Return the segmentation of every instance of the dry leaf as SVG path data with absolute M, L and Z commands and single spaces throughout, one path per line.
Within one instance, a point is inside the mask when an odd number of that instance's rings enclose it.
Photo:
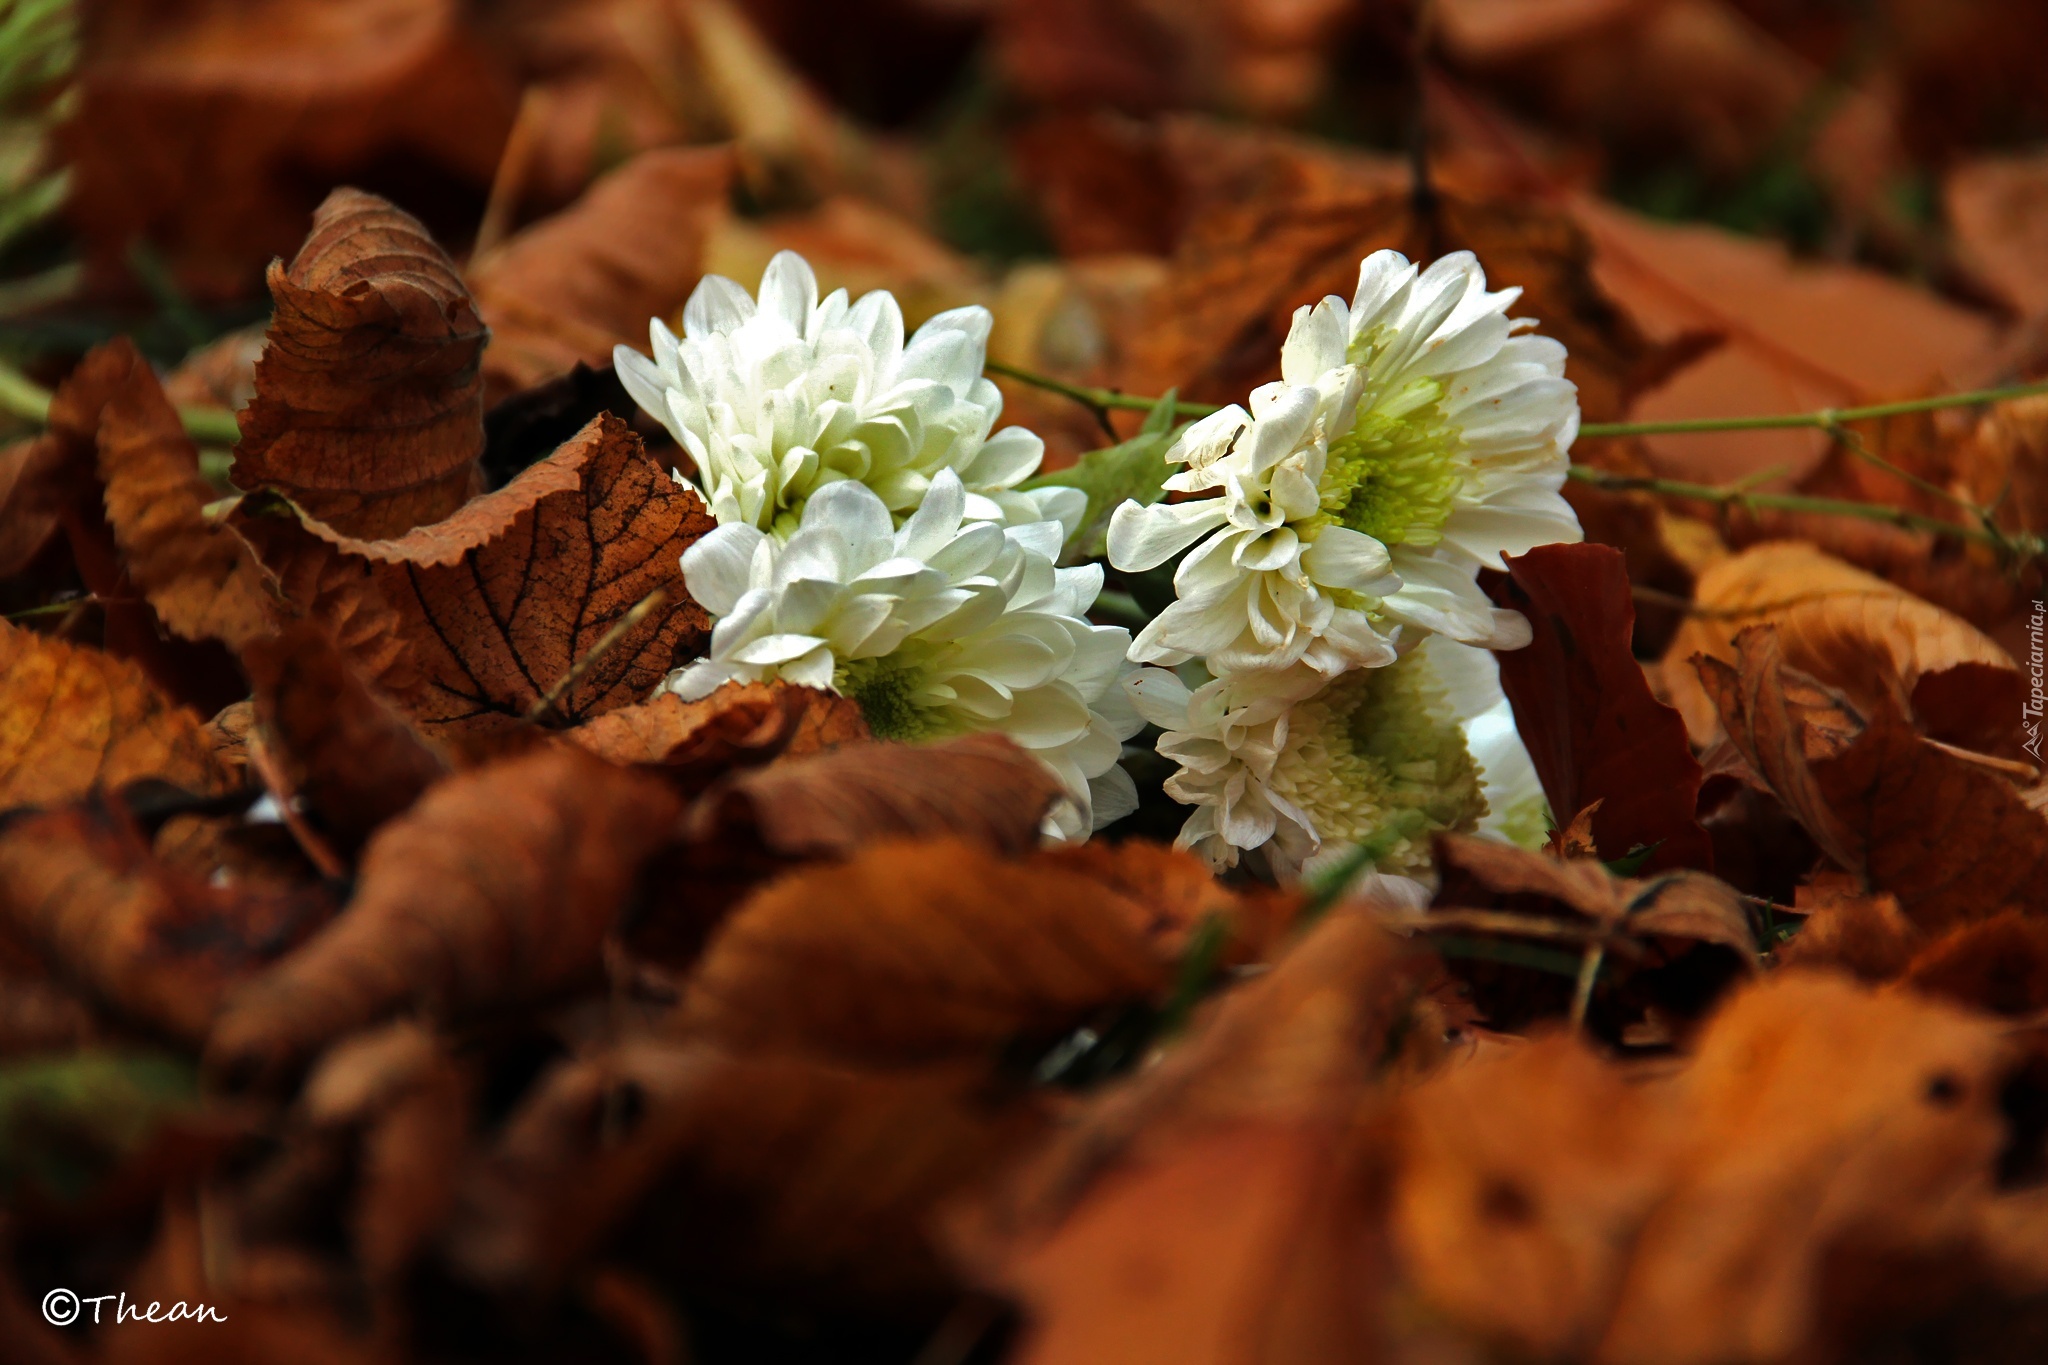
M 666 690 L 649 701 L 608 713 L 568 731 L 566 738 L 608 761 L 623 764 L 649 764 L 710 774 L 779 756 L 800 757 L 871 738 L 857 703 L 833 693 L 775 681 L 766 684 L 729 682 L 699 701 L 689 702 Z
M 483 448 L 480 358 L 488 333 L 453 263 L 416 220 L 374 195 L 337 189 L 320 208 L 309 235 L 289 267 L 273 261 L 267 278 L 276 308 L 256 372 L 256 396 L 239 415 L 242 435 L 231 477 L 240 488 L 273 487 L 347 536 L 391 537 L 450 516 L 480 484 L 476 461 Z
M 931 1242 L 936 1207 L 982 1181 L 1043 1130 L 1047 1110 L 1039 1100 L 993 1096 L 979 1073 L 936 1068 L 881 1074 L 845 1070 L 802 1057 L 733 1055 L 708 1047 L 640 1040 L 559 1069 L 538 1085 L 464 1189 L 465 1209 L 448 1236 L 454 1262 L 472 1277 L 499 1290 L 557 1285 L 577 1262 L 604 1245 L 678 1276 L 756 1283 L 795 1282 L 842 1300 L 928 1305 L 954 1284 Z M 689 1238 L 674 1235 L 681 1222 L 696 1230 Z
M 1749 627 L 1735 638 L 1737 665 L 1703 658 L 1698 672 L 1731 740 L 1824 852 L 1872 889 L 1891 892 L 1908 918 L 1923 931 L 1936 932 L 2007 909 L 2048 909 L 2048 823 L 2024 802 L 2005 777 L 1925 740 L 1889 702 L 1866 718 L 1842 698 L 1786 664 L 1774 627 Z
M 1903 981 L 1923 994 L 1992 1013 L 2024 1018 L 2048 1008 L 2048 920 L 2009 910 L 1983 921 L 1962 926 L 1923 948 L 1902 968 Z
M 1230 916 L 1236 899 L 1220 889 L 1178 903 L 1130 896 L 1089 876 L 1090 864 L 1052 853 L 1011 860 L 965 841 L 880 842 L 844 863 L 790 874 L 759 891 L 715 932 L 689 983 L 676 1027 L 734 1051 L 794 1051 L 854 1065 L 888 1066 L 991 1056 L 1015 1038 L 1053 1038 L 1108 1007 L 1164 999 L 1187 935 L 1202 915 Z
M 2034 155 L 1978 157 L 1949 169 L 1942 183 L 1944 208 L 1960 254 L 1973 271 L 2024 316 L 2048 313 L 2048 193 L 2048 156 Z
M 1697 581 L 1693 611 L 1674 636 L 1665 656 L 1670 693 L 1696 743 L 1711 743 L 1717 727 L 1714 704 L 1686 663 L 1696 654 L 1732 663 L 1736 658 L 1735 638 L 1747 626 L 1774 626 L 1785 663 L 1844 693 L 1860 711 L 1913 700 L 1924 678 L 1936 690 L 1946 685 L 1932 677 L 1963 666 L 1972 669 L 1973 693 L 1989 687 L 1993 693 L 1945 703 L 1937 690 L 1929 693 L 1931 729 L 1943 738 L 1959 738 L 1957 731 L 1981 730 L 1988 718 L 1995 729 L 2010 732 L 2020 709 L 2022 678 L 2007 651 L 1969 623 L 1897 587 L 1795 540 L 1755 546 L 1706 570 Z
M 134 663 L 0 622 L 0 807 L 60 804 L 92 791 L 153 777 L 198 793 L 215 793 L 232 785 L 199 716 L 166 699 Z
M 213 886 L 160 864 L 125 812 L 96 801 L 15 821 L 0 831 L 0 910 L 6 936 L 38 953 L 57 973 L 119 1014 L 189 1042 L 204 1037 L 224 992 L 317 929 L 332 913 L 331 899 L 318 888 L 275 892 L 231 885 Z
M 501 489 L 469 501 L 455 516 L 389 541 L 354 540 L 316 522 L 302 526 L 242 507 L 236 524 L 258 547 L 297 606 L 336 625 L 340 645 L 432 734 L 501 728 L 524 717 L 633 607 L 658 589 L 666 596 L 661 606 L 607 649 L 552 705 L 550 713 L 572 723 L 642 700 L 676 665 L 700 653 L 708 636 L 709 617 L 686 593 L 678 561 L 683 550 L 713 525 L 698 496 L 668 478 L 619 419 L 604 414 L 552 455 Z M 403 676 L 411 668 L 420 676 L 408 687 Z
M 644 152 L 594 184 L 579 202 L 523 232 L 470 266 L 470 285 L 493 340 L 482 361 L 487 405 L 568 372 L 579 362 L 600 368 L 609 365 L 615 344 L 647 349 L 649 317 L 673 318 L 700 279 L 703 242 L 712 224 L 726 213 L 733 160 L 724 149 L 666 148 Z
M 1806 914 L 1793 939 L 1773 952 L 1780 967 L 1812 967 L 1844 971 L 1872 985 L 1894 980 L 1904 972 L 1924 938 L 1902 911 L 1894 896 L 1864 893 L 1842 874 L 1816 876 L 1798 889 L 1797 908 Z
M 680 803 L 659 781 L 602 763 L 571 747 L 552 747 L 443 780 L 404 815 L 382 827 L 365 850 L 347 912 L 324 932 L 233 997 L 208 1041 L 208 1063 L 232 1080 L 273 1080 L 328 1041 L 412 1006 L 447 1016 L 546 998 L 598 975 L 601 945 L 633 889 L 643 862 L 670 832 Z
M 299 620 L 287 626 L 277 637 L 252 643 L 241 655 L 255 692 L 255 717 L 267 744 L 279 756 L 291 787 L 288 793 L 272 793 L 281 800 L 302 798 L 343 854 L 355 854 L 380 825 L 401 813 L 449 770 L 445 758 L 363 680 L 320 623 Z
M 1509 576 L 1489 579 L 1488 590 L 1497 605 L 1519 611 L 1529 620 L 1535 638 L 1523 649 L 1499 654 L 1501 686 L 1514 707 L 1517 726 L 1555 814 L 1578 813 L 1592 806 L 1591 827 L 1598 856 L 1612 860 L 1648 848 L 1645 871 L 1714 866 L 1711 841 L 1694 814 L 1702 775 L 1677 714 L 1653 695 L 1631 650 L 1634 611 L 1622 555 L 1610 547 L 1584 544 L 1543 546 L 1508 561 Z
M 98 426 L 98 461 L 107 521 L 124 556 L 127 572 L 168 630 L 191 640 L 214 639 L 235 648 L 276 630 L 278 607 L 259 563 L 238 537 L 205 519 L 204 508 L 215 496 L 199 473 L 197 450 L 144 358 L 127 338 L 118 338 L 82 359 L 76 380 L 108 393 Z

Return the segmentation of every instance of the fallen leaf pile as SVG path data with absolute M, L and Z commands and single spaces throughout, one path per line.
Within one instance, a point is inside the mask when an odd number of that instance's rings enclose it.
M 2048 765 L 2042 759 L 2048 395 L 1914 403 L 2048 378 L 2048 11 L 2033 0 L 860 0 L 184 0 L 0 3 L 0 1361 L 39 1365 L 756 1365 L 2032 1365 L 2048 1358 Z M 824 290 L 890 288 L 909 322 L 982 303 L 1004 414 L 1046 438 L 1045 486 L 1089 495 L 1063 564 L 1103 559 L 1116 504 L 1155 503 L 1180 420 L 1272 380 L 1296 309 L 1353 290 L 1361 257 L 1386 247 L 1424 260 L 1467 249 L 1566 352 L 1584 423 L 1567 492 L 1587 536 L 1509 556 L 1479 586 L 1531 627 L 1498 675 L 1551 820 L 1547 842 L 1438 834 L 1421 900 L 1327 872 L 1278 885 L 1258 857 L 1221 872 L 1187 850 L 1151 728 L 1126 744 L 1139 807 L 1079 844 L 1045 834 L 1066 790 L 1031 751 L 993 732 L 885 742 L 855 696 L 775 680 L 680 694 L 663 683 L 714 645 L 680 561 L 716 524 L 676 433 L 638 408 L 612 364 L 716 272 L 752 285 L 777 250 L 803 252 Z M 1140 625 L 1171 598 L 1165 575 L 1109 571 L 1095 624 Z

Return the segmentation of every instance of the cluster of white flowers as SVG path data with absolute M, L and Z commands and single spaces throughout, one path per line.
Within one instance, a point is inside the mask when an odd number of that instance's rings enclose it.
M 1120 746 L 1148 720 L 1165 731 L 1158 752 L 1180 766 L 1165 791 L 1195 808 L 1179 840 L 1221 867 L 1256 848 L 1280 877 L 1312 872 L 1376 833 L 1396 810 L 1422 811 L 1426 830 L 1487 828 L 1517 839 L 1542 832 L 1542 799 L 1485 649 L 1516 648 L 1530 637 L 1520 616 L 1494 608 L 1475 584 L 1478 568 L 1580 531 L 1560 492 L 1579 415 L 1560 346 L 1505 318 L 1518 291 L 1491 292 L 1469 252 L 1419 270 L 1393 251 L 1365 260 L 1356 297 L 1299 309 L 1281 355 L 1282 380 L 1186 428 L 1165 458 L 1183 468 L 1164 485 L 1183 500 L 1118 507 L 1108 530 L 1111 563 L 1134 574 L 1179 558 L 1173 603 L 1137 636 L 1087 619 L 1105 581 L 1101 566 L 1058 567 L 1062 548 L 1088 510 L 1080 489 L 1019 487 L 1039 470 L 1043 443 L 1017 426 L 992 433 L 1002 398 L 982 373 L 991 316 L 976 306 L 936 315 L 906 340 L 902 313 L 888 292 L 820 297 L 810 266 L 788 251 L 771 261 L 756 299 L 731 280 L 707 276 L 685 307 L 683 336 L 651 323 L 652 358 L 620 346 L 616 368 L 630 394 L 677 437 L 718 525 L 683 556 L 688 588 L 716 619 L 710 655 L 677 671 L 669 685 L 691 699 L 733 680 L 785 680 L 854 697 L 877 736 L 912 741 L 986 729 L 1005 733 L 1057 772 L 1072 799 L 1048 827 L 1077 838 L 1136 807 Z M 1378 864 L 1389 875 L 1427 866 L 1426 831 L 1395 846 Z
M 1421 811 L 1423 833 L 1394 845 L 1378 868 L 1394 875 L 1427 868 L 1427 832 L 1483 828 L 1518 839 L 1542 832 L 1542 799 L 1485 650 L 1518 648 L 1530 639 L 1524 619 L 1494 607 L 1476 585 L 1477 571 L 1541 544 L 1579 539 L 1580 527 L 1560 493 L 1580 417 L 1562 346 L 1505 317 L 1519 290 L 1490 291 L 1471 253 L 1454 253 L 1423 270 L 1388 250 L 1366 258 L 1352 302 L 1332 296 L 1297 312 L 1281 355 L 1282 379 L 1191 425 L 1166 457 L 1183 468 L 1165 486 L 1192 498 L 1118 508 L 1108 534 L 1111 563 L 1138 573 L 1183 554 L 1173 578 L 1177 599 L 1133 641 L 1132 659 L 1200 671 L 1195 688 L 1164 668 L 1147 668 L 1126 683 L 1145 718 L 1165 730 L 1158 752 L 1180 765 L 1166 791 L 1196 808 L 1179 840 L 1221 867 L 1258 848 L 1279 876 L 1316 870 L 1383 828 L 1394 810 Z
M 1101 566 L 1056 567 L 1062 544 L 1086 511 L 1079 489 L 1017 490 L 1042 461 L 1042 441 L 1017 426 L 990 435 L 1002 398 L 982 373 L 991 315 L 975 306 L 936 315 L 907 340 L 897 300 L 880 290 L 851 303 L 842 289 L 819 301 L 816 278 L 803 258 L 784 251 L 767 266 L 758 301 L 732 280 L 709 275 L 687 303 L 681 339 L 657 319 L 651 325 L 653 360 L 620 346 L 616 369 L 635 400 L 670 429 L 695 464 L 695 481 L 719 524 L 682 558 L 689 591 L 716 619 L 710 655 L 676 672 L 669 685 L 688 699 L 704 696 L 725 681 L 783 679 L 852 696 L 878 737 L 915 741 L 980 730 L 1000 731 L 1037 756 L 1064 782 L 1071 801 L 1050 816 L 1052 832 L 1073 839 L 1135 808 L 1135 788 L 1118 764 L 1122 742 L 1143 725 L 1120 685 L 1130 633 L 1085 618 L 1103 585 Z

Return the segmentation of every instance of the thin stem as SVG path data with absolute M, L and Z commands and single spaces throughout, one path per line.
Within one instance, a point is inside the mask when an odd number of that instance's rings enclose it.
M 555 708 L 560 699 L 598 662 L 621 642 L 635 628 L 667 601 L 666 589 L 656 588 L 632 607 L 543 695 L 536 700 L 526 713 L 525 719 L 536 724 Z
M 1603 941 L 1588 942 L 1582 955 L 1570 1012 L 1570 1024 L 1574 1031 L 1583 1030 L 1593 994 L 1605 956 L 1607 944 Z
M 985 363 L 984 371 L 1069 397 L 1102 415 L 1108 410 L 1151 411 L 1158 403 L 1159 399 L 1124 394 L 1115 390 L 1076 385 L 999 361 L 990 360 Z M 1200 417 L 1218 411 L 1218 406 L 1186 401 L 1175 401 L 1174 412 L 1176 416 Z
M 0 411 L 40 426 L 48 424 L 52 394 L 12 366 L 0 362 Z M 233 447 L 241 437 L 234 412 L 215 407 L 179 408 L 180 420 L 189 436 L 202 445 Z
M 2034 537 L 2008 537 L 1981 527 L 1964 526 L 1903 509 L 1883 505 L 1805 495 L 1755 492 L 1645 476 L 1623 475 L 1576 464 L 1569 470 L 1572 479 L 1615 491 L 1639 491 L 1716 503 L 1763 507 L 1791 511 L 1862 518 L 2031 554 L 2039 554 L 2043 548 Z
M 2048 393 L 2048 380 L 2027 384 L 1840 409 L 1824 409 L 1803 413 L 1640 422 L 1590 423 L 1581 426 L 1579 436 L 1592 438 L 1801 428 L 1829 431 L 1845 423 L 1873 420 L 2004 401 Z

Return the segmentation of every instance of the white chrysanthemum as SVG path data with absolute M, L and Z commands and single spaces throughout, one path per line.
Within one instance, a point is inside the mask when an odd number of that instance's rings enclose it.
M 697 465 L 696 483 L 720 525 L 747 524 L 786 540 L 797 529 L 807 498 L 835 481 L 868 485 L 898 522 L 919 507 L 938 472 L 951 469 L 965 485 L 969 518 L 1016 523 L 1061 520 L 1071 532 L 1085 510 L 1085 494 L 1061 487 L 1022 493 L 1015 486 L 1036 472 L 1044 454 L 1041 438 L 1018 426 L 989 434 L 1001 410 L 1001 393 L 982 373 L 992 317 L 980 306 L 959 308 L 934 316 L 905 342 L 903 316 L 892 294 L 878 289 L 851 303 L 842 288 L 820 301 L 815 275 L 802 257 L 787 251 L 776 254 L 764 273 L 758 301 L 730 278 L 708 275 L 684 307 L 684 336 L 678 339 L 659 318 L 650 323 L 653 359 L 622 345 L 614 351 L 617 374 L 636 402 L 668 428 Z
M 1129 632 L 1084 619 L 1103 584 L 1100 565 L 1055 568 L 1064 530 L 1056 521 L 1005 527 L 967 518 L 969 497 L 957 473 L 941 469 L 917 511 L 898 528 L 881 499 L 863 483 L 834 482 L 807 500 L 799 526 L 785 543 L 746 522 L 723 523 L 690 546 L 681 560 L 689 591 L 715 618 L 710 655 L 676 672 L 669 685 L 688 700 L 703 696 L 724 682 L 774 679 L 837 691 L 857 701 L 871 729 L 881 738 L 916 742 L 984 729 L 1003 733 L 1044 762 L 1063 781 L 1077 809 L 1055 813 L 1059 832 L 1073 838 L 1135 809 L 1135 790 L 1117 762 L 1122 742 L 1142 725 L 1120 687 Z
M 1218 867 L 1234 866 L 1243 852 L 1260 848 L 1275 874 L 1286 880 L 1331 865 L 1405 809 L 1422 812 L 1424 824 L 1380 859 L 1376 872 L 1401 876 L 1427 871 L 1430 834 L 1445 831 L 1521 834 L 1521 824 L 1541 822 L 1541 794 L 1498 685 L 1494 661 L 1486 652 L 1433 635 L 1391 667 L 1350 671 L 1330 681 L 1306 666 L 1225 676 L 1191 692 L 1172 672 L 1145 668 L 1125 684 L 1142 716 L 1164 730 L 1157 752 L 1180 765 L 1165 785 L 1166 794 L 1195 807 L 1177 840 Z M 1482 740 L 1491 766 L 1482 769 L 1473 749 Z
M 1253 391 L 1249 411 L 1232 405 L 1190 426 L 1166 458 L 1186 466 L 1165 487 L 1208 496 L 1192 501 L 1118 507 L 1109 532 L 1110 562 L 1132 572 L 1154 567 L 1200 541 L 1175 573 L 1178 600 L 1137 637 L 1133 658 L 1170 664 L 1202 656 L 1216 674 L 1305 663 L 1325 674 L 1387 662 L 1392 627 L 1406 625 L 1490 648 L 1517 648 L 1530 637 L 1519 615 L 1494 608 L 1475 585 L 1476 570 L 1541 544 L 1579 539 L 1577 519 L 1560 494 L 1579 421 L 1575 387 L 1563 377 L 1565 350 L 1552 339 L 1516 334 L 1532 324 L 1504 317 L 1520 290 L 1490 291 L 1473 255 L 1456 252 L 1420 272 L 1396 252 L 1381 251 L 1362 262 L 1357 294 L 1349 305 L 1335 295 L 1297 312 L 1282 354 L 1282 380 Z

